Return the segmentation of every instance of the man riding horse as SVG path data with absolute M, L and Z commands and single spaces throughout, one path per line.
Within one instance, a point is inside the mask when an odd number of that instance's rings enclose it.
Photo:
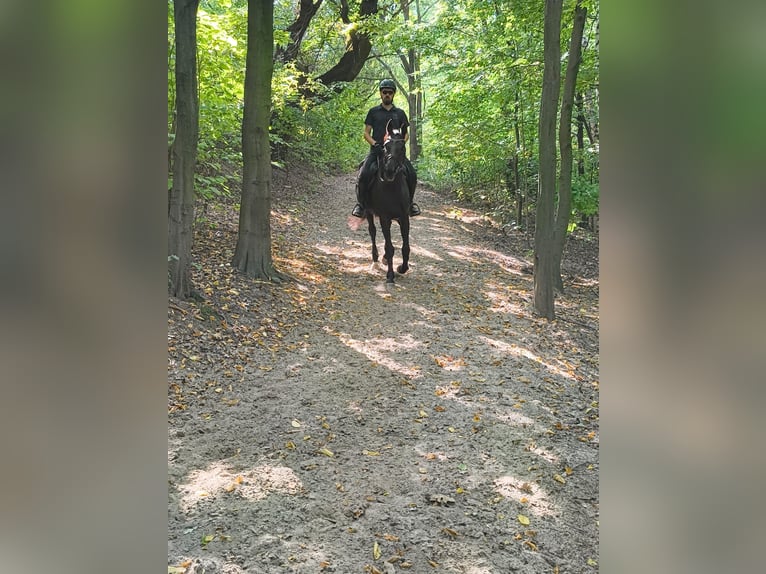
M 396 90 L 395 82 L 389 79 L 383 79 L 379 85 L 381 104 L 370 109 L 367 114 L 365 121 L 364 139 L 371 145 L 370 151 L 364 161 L 358 175 L 356 190 L 357 202 L 352 212 L 353 216 L 361 218 L 365 217 L 365 204 L 367 203 L 370 184 L 377 171 L 378 158 L 382 154 L 384 139 L 390 121 L 392 126 L 401 130 L 405 143 L 409 138 L 408 129 L 409 123 L 406 113 L 401 109 L 394 106 L 393 100 Z M 404 161 L 410 198 L 410 216 L 420 215 L 421 211 L 418 205 L 412 201 L 414 196 L 417 178 L 415 170 L 410 161 L 405 157 Z

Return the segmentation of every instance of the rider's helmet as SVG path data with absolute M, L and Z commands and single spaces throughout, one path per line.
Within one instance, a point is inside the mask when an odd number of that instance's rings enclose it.
M 385 79 L 380 82 L 379 86 L 379 90 L 387 89 L 391 89 L 392 91 L 396 92 L 396 86 L 393 80 L 389 79 Z

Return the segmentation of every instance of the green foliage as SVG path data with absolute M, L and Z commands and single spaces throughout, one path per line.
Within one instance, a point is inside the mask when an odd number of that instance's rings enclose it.
M 589 216 L 598 213 L 599 207 L 599 186 L 598 182 L 592 182 L 583 177 L 574 177 L 572 183 L 572 203 L 573 215 L 578 214 Z
M 399 59 L 411 47 L 419 52 L 424 113 L 418 170 L 420 179 L 455 192 L 459 197 L 484 202 L 490 212 L 511 213 L 516 198 L 515 181 L 509 181 L 508 159 L 520 159 L 521 185 L 527 207 L 532 209 L 537 187 L 538 118 L 543 66 L 543 6 L 539 0 L 424 0 L 410 4 L 410 20 L 404 23 L 398 0 L 380 1 L 378 16 L 358 19 L 358 2 L 350 2 L 351 25 L 341 23 L 339 2 L 324 2 L 304 36 L 296 63 L 276 62 L 272 86 L 272 118 L 270 135 L 274 163 L 304 162 L 328 170 L 352 170 L 369 150 L 363 139 L 363 121 L 368 108 L 379 103 L 376 86 L 379 78 L 393 76 L 405 87 L 408 83 Z M 241 165 L 241 130 L 246 42 L 247 0 L 202 0 L 199 8 L 198 39 L 200 126 L 197 183 L 200 195 L 209 200 L 236 195 L 239 185 L 232 167 Z M 347 35 L 351 27 L 370 33 L 374 50 L 357 80 L 324 93 L 322 104 L 302 100 L 298 89 L 337 63 L 346 48 Z M 587 41 L 578 78 L 577 92 L 585 95 L 584 112 L 591 124 L 598 124 L 598 0 L 582 0 L 589 10 L 585 33 Z M 587 216 L 598 211 L 598 145 L 583 152 L 575 148 L 575 175 L 579 159 L 586 173 L 573 179 L 573 211 Z M 297 0 L 275 0 L 275 44 L 285 47 L 290 39 L 287 29 L 295 17 Z M 168 123 L 169 143 L 173 136 L 174 77 L 173 14 L 169 3 L 168 20 Z M 565 0 L 561 39 L 563 55 L 567 53 L 574 0 Z M 407 110 L 405 94 L 399 92 L 395 103 Z

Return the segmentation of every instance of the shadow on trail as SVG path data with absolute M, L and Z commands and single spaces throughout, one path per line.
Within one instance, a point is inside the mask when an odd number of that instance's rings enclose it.
M 329 199 L 320 228 L 294 228 L 288 255 L 282 254 L 303 293 L 300 319 L 282 339 L 250 347 L 239 379 L 227 384 L 216 379 L 187 410 L 171 418 L 169 445 L 169 561 L 209 572 L 412 572 L 445 571 L 477 574 L 551 571 L 555 566 L 579 570 L 596 551 L 597 444 L 587 410 L 594 399 L 594 369 L 583 359 L 594 352 L 561 325 L 552 336 L 528 313 L 531 278 L 522 271 L 526 261 L 481 244 L 473 227 L 432 209 L 412 222 L 412 270 L 386 290 L 384 274 L 370 270 L 368 236 L 349 235 L 332 224 L 333 217 L 343 224 L 342 212 Z M 220 371 L 212 368 L 199 376 L 216 378 Z

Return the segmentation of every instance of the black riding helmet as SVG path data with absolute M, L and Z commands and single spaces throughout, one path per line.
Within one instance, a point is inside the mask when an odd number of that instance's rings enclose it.
M 387 89 L 391 89 L 392 91 L 396 92 L 396 86 L 393 80 L 389 79 L 385 79 L 380 82 L 379 86 L 379 90 Z

